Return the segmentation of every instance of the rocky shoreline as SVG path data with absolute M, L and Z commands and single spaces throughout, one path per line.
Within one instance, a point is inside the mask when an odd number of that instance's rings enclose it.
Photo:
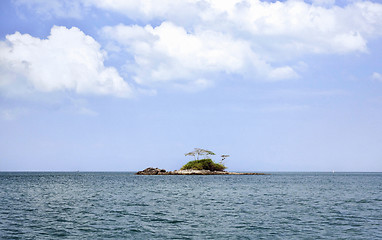
M 181 170 L 167 171 L 164 169 L 155 168 L 149 167 L 144 170 L 140 171 L 137 172 L 136 175 L 268 175 L 270 174 L 260 173 L 240 173 L 234 172 L 220 171 L 200 170 L 190 170 L 192 169 L 186 170 Z

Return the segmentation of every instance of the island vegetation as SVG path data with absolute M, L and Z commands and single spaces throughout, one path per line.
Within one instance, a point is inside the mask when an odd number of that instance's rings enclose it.
M 222 159 L 219 163 L 214 162 L 209 156 L 216 155 L 215 153 L 209 150 L 199 148 L 195 148 L 194 151 L 185 154 L 185 156 L 192 156 L 196 159 L 192 161 L 190 161 L 181 168 L 181 170 L 199 170 L 220 171 L 224 171 L 227 167 L 223 164 L 223 160 L 227 157 L 229 157 L 229 155 L 221 155 Z M 206 156 L 202 159 L 199 159 L 200 157 L 201 156 Z
M 189 170 L 187 169 L 194 170 L 203 170 L 218 171 L 222 171 L 226 169 L 226 167 L 225 165 L 220 163 L 216 163 L 211 159 L 199 159 L 201 160 L 196 160 L 190 161 L 181 168 L 181 170 Z
M 136 173 L 138 175 L 267 175 L 263 173 L 257 173 L 243 172 L 239 173 L 235 172 L 229 172 L 225 171 L 226 167 L 223 162 L 230 155 L 220 155 L 221 159 L 220 162 L 214 162 L 210 157 L 217 154 L 209 150 L 199 148 L 195 148 L 194 151 L 185 154 L 185 156 L 190 156 L 194 157 L 194 160 L 190 161 L 184 165 L 182 167 L 180 170 L 168 171 L 162 169 L 150 167 Z

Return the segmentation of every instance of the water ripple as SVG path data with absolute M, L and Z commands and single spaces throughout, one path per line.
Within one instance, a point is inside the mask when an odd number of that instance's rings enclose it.
M 131 173 L 0 173 L 0 239 L 223 239 L 378 239 L 382 234 L 382 174 L 320 174 L 316 173 L 302 174 L 275 174 L 268 176 L 136 176 Z

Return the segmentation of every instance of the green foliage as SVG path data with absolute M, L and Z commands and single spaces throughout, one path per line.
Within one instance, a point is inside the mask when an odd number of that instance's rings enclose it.
M 191 161 L 184 165 L 181 169 L 182 170 L 190 169 L 197 170 L 203 170 L 218 171 L 222 171 L 226 169 L 226 167 L 221 163 L 216 163 L 210 159 L 200 159 L 202 160 L 197 160 Z

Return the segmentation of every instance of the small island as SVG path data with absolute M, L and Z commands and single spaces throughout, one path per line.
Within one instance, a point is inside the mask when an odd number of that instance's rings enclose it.
M 221 155 L 221 160 L 218 164 L 212 160 L 210 156 L 217 155 L 211 151 L 199 148 L 195 148 L 194 151 L 185 154 L 185 156 L 192 156 L 196 158 L 195 160 L 189 162 L 183 166 L 180 170 L 168 171 L 162 169 L 150 167 L 136 173 L 136 175 L 268 175 L 264 173 L 231 172 L 225 171 L 226 167 L 222 162 L 230 155 Z M 202 159 L 199 159 L 200 156 L 206 156 Z

